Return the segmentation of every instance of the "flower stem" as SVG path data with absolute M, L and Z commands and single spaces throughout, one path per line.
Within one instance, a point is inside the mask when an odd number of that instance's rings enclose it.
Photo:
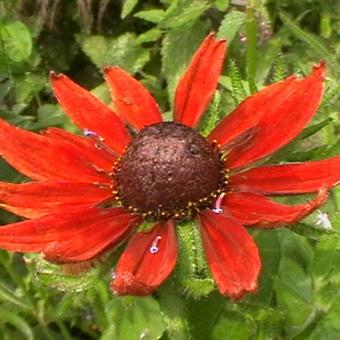
M 257 56 L 257 50 L 256 35 L 257 33 L 255 12 L 254 7 L 250 4 L 247 8 L 246 14 L 247 14 L 246 26 L 247 40 L 246 55 L 247 75 L 250 86 L 250 90 L 253 94 L 256 91 L 255 88 L 256 64 Z

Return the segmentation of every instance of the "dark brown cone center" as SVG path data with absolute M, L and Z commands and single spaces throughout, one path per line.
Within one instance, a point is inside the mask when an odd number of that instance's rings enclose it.
M 123 158 L 117 171 L 118 195 L 125 207 L 153 218 L 168 217 L 178 217 L 181 213 L 183 217 L 188 217 L 188 210 L 193 209 L 209 204 L 221 190 L 223 183 L 223 165 L 218 152 L 208 142 L 204 137 L 191 128 L 175 122 L 164 122 L 149 126 L 141 130 L 130 144 Z

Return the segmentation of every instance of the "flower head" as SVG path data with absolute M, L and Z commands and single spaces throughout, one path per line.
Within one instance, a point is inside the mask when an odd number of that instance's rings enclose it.
M 294 76 L 265 88 L 245 100 L 232 112 L 205 138 L 195 130 L 215 91 L 226 51 L 226 42 L 210 34 L 199 47 L 176 89 L 174 105 L 174 122 L 163 122 L 161 113 L 154 99 L 142 84 L 118 67 L 105 67 L 105 77 L 112 94 L 113 110 L 62 74 L 51 73 L 51 84 L 58 101 L 70 118 L 84 132 L 84 136 L 77 136 L 57 128 L 50 128 L 40 134 L 18 129 L 0 120 L 0 156 L 33 181 L 22 184 L 0 183 L 0 206 L 29 220 L 0 227 L 0 247 L 12 251 L 41 253 L 48 260 L 71 268 L 76 263 L 85 265 L 130 237 L 130 239 L 114 271 L 112 287 L 117 294 L 145 295 L 153 292 L 173 271 L 177 258 L 176 227 L 180 221 L 195 219 L 199 227 L 208 265 L 219 290 L 222 294 L 237 298 L 256 289 L 261 263 L 257 246 L 245 228 L 271 228 L 296 222 L 312 212 L 325 202 L 329 189 L 340 181 L 340 157 L 294 164 L 254 166 L 255 162 L 268 156 L 289 143 L 308 123 L 318 108 L 323 94 L 324 64 L 317 65 L 308 77 L 299 80 Z M 270 200 L 269 196 L 314 193 L 316 198 L 303 204 L 287 205 Z M 144 220 L 153 225 L 146 231 L 135 230 Z

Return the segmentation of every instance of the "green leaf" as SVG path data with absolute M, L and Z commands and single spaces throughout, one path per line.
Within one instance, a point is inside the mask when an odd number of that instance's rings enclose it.
M 219 340 L 224 338 L 227 333 L 229 339 L 246 340 L 251 339 L 251 337 L 255 331 L 255 324 L 249 321 L 245 316 L 240 313 L 230 312 L 224 312 L 216 322 L 211 335 L 210 340 Z
M 229 45 L 235 37 L 238 32 L 245 23 L 246 21 L 246 17 L 245 13 L 238 11 L 232 11 L 228 13 L 227 13 L 220 25 L 217 36 L 220 38 L 223 38 L 227 40 L 228 44 Z
M 71 292 L 78 293 L 87 290 L 95 285 L 99 279 L 101 270 L 99 267 L 90 270 L 78 276 L 67 275 L 63 273 L 60 265 L 56 265 L 46 261 L 37 255 L 29 254 L 31 255 L 26 255 L 27 261 L 28 262 L 33 264 L 36 275 L 36 279 L 37 283 L 56 289 L 60 291 Z
M 16 75 L 13 77 L 14 83 L 15 98 L 17 102 L 21 103 L 22 102 L 29 102 L 34 96 L 38 96 L 39 92 L 46 88 L 48 83 L 47 78 L 40 74 L 30 72 L 26 72 L 25 74 L 20 75 Z
M 170 6 L 168 10 L 160 23 L 161 27 L 168 28 L 179 28 L 194 22 L 208 9 L 209 9 L 210 5 L 207 1 L 203 0 L 190 0 L 179 2 L 179 6 Z
M 123 4 L 121 16 L 122 20 L 123 19 L 131 13 L 137 4 L 138 2 L 138 0 L 125 0 Z
M 340 242 L 339 235 L 335 234 L 327 234 L 322 236 L 317 245 L 313 263 L 312 267 L 312 271 L 316 281 L 316 285 L 320 285 L 330 280 L 334 282 L 340 286 L 340 270 L 339 266 L 340 260 Z M 339 219 L 340 215 L 338 212 L 335 217 Z
M 329 13 L 325 13 L 321 15 L 320 27 L 321 35 L 325 38 L 327 39 L 331 37 L 332 31 L 331 19 L 331 15 Z
M 313 256 L 313 252 L 311 247 L 306 239 L 288 230 L 280 230 L 278 234 L 280 242 L 281 250 L 282 254 L 279 267 L 279 276 L 275 280 L 275 290 L 278 307 L 285 313 L 289 321 L 288 326 L 288 330 L 292 335 L 300 332 L 305 328 L 309 321 L 311 316 L 314 312 L 313 301 L 314 297 L 312 288 L 313 284 L 312 278 L 309 271 Z
M 177 84 L 192 56 L 205 36 L 207 31 L 207 25 L 198 20 L 194 25 L 179 29 L 175 29 L 168 32 L 163 40 L 161 53 L 162 55 L 162 71 L 168 83 L 169 100 L 172 106 L 172 100 L 174 93 L 175 87 Z
M 340 300 L 338 294 L 338 298 L 329 310 L 325 311 L 319 321 L 315 326 L 315 327 L 312 331 L 305 339 L 310 340 L 325 340 L 336 339 L 339 337 L 340 329 L 339 317 L 340 313 Z
M 7 302 L 13 305 L 17 308 L 20 308 L 25 310 L 29 310 L 33 307 L 32 306 L 23 300 L 19 298 L 8 288 L 1 282 L 0 283 L 0 300 L 3 302 Z
M 260 278 L 259 287 L 256 295 L 251 296 L 248 298 L 252 301 L 263 304 L 269 304 L 272 300 L 274 292 L 273 291 L 273 287 L 274 283 L 279 271 L 279 266 L 281 258 L 281 252 L 279 239 L 279 235 L 277 230 L 266 230 L 255 233 L 254 237 L 259 248 L 261 256 L 262 262 L 262 270 Z
M 32 51 L 32 37 L 30 32 L 26 25 L 20 21 L 15 21 L 11 22 L 5 23 L 0 24 L 0 36 L 2 43 L 0 44 L 0 48 L 4 48 L 4 50 L 0 52 L 0 55 L 5 54 L 8 58 L 14 62 L 20 62 L 24 61 L 28 59 Z
M 170 283 L 172 282 L 168 282 L 159 289 L 159 301 L 162 314 L 164 318 L 164 322 L 166 326 L 166 333 L 169 339 L 184 340 L 190 339 L 190 332 L 188 320 L 188 312 L 186 304 L 183 298 L 178 293 L 178 291 L 175 286 Z
M 140 44 L 148 42 L 152 42 L 157 40 L 162 36 L 162 32 L 160 29 L 156 28 L 153 28 L 137 37 L 137 42 Z
M 163 10 L 157 9 L 151 9 L 149 10 L 141 11 L 135 14 L 134 13 L 134 17 L 157 24 L 158 23 L 163 19 L 165 13 Z
M 34 340 L 33 332 L 30 326 L 23 317 L 17 315 L 17 313 L 9 311 L 8 309 L 1 307 L 0 308 L 0 324 L 4 324 L 8 323 L 12 326 L 20 331 L 25 337 L 25 339 L 32 340 Z
M 218 10 L 223 12 L 227 10 L 230 4 L 230 0 L 215 0 L 214 3 L 215 6 Z
M 92 35 L 94 36 L 82 36 L 78 37 L 78 40 L 82 49 L 96 66 L 100 69 L 108 65 L 118 65 L 122 67 L 130 73 L 135 73 L 143 68 L 150 59 L 150 54 L 148 50 L 143 49 L 141 45 L 137 42 L 136 35 L 132 33 L 126 33 L 116 38 L 106 38 L 102 36 Z
M 103 334 L 101 338 L 103 340 L 117 339 L 122 340 L 140 339 L 151 340 L 160 339 L 165 330 L 165 326 L 163 322 L 159 305 L 155 299 L 151 297 L 145 297 L 143 298 L 133 298 L 129 299 L 119 298 L 114 299 L 107 305 L 106 310 L 109 325 L 112 325 Z
M 307 44 L 308 44 L 309 48 L 313 49 L 321 58 L 325 58 L 332 67 L 335 73 L 339 71 L 339 64 L 335 57 L 333 52 L 325 46 L 325 44 L 316 36 L 311 33 L 305 31 L 298 26 L 294 21 L 289 18 L 289 16 L 282 12 L 280 12 L 279 15 L 285 26 L 299 39 Z

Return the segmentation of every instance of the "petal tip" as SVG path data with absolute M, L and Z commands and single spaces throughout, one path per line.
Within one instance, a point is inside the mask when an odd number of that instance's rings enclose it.
M 132 273 L 128 272 L 122 272 L 117 275 L 114 279 L 111 284 L 111 290 L 114 295 L 121 296 L 125 295 L 142 296 L 149 295 L 154 291 L 154 287 L 149 286 L 138 281 Z
M 60 73 L 58 73 L 52 70 L 51 72 L 50 70 L 50 79 L 54 80 L 55 79 L 59 79 L 65 77 L 64 74 Z
M 112 71 L 121 70 L 121 68 L 117 65 L 108 65 L 106 66 L 105 66 L 103 70 L 105 75 L 110 72 Z
M 223 43 L 223 44 L 227 42 L 227 39 L 225 38 L 221 38 L 217 37 L 217 34 L 213 31 L 214 32 L 210 32 L 206 38 L 208 40 L 212 40 L 216 43 L 219 44 Z
M 326 76 L 326 64 L 325 60 L 321 60 L 320 63 L 316 64 L 313 66 L 313 70 L 312 74 L 320 75 L 321 80 L 324 81 Z

